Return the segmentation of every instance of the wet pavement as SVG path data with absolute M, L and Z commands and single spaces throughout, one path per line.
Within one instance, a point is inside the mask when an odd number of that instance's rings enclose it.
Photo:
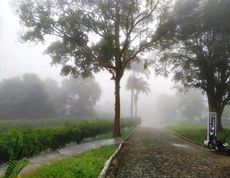
M 213 153 L 208 149 L 199 145 L 189 142 L 181 138 L 166 130 L 150 128 L 139 128 L 124 144 L 117 156 L 113 160 L 108 170 L 106 177 L 109 178 L 136 178 L 140 177 L 149 178 L 186 178 L 226 178 L 230 177 L 230 156 L 222 155 Z
M 103 146 L 109 145 L 118 144 L 122 142 L 122 139 L 105 139 L 107 140 L 92 141 L 84 143 L 78 144 L 72 144 L 68 145 L 65 147 L 56 151 L 52 151 L 40 154 L 40 155 L 33 157 L 28 159 L 30 163 L 30 164 L 23 169 L 21 173 L 21 175 L 22 175 L 28 172 L 29 170 L 38 168 L 39 167 L 43 164 L 45 163 L 46 164 L 55 160 L 57 160 L 69 157 L 70 156 L 74 156 L 93 149 L 96 148 Z M 6 169 L 6 165 L 4 165 L 0 167 L 0 175 L 2 175 L 3 174 L 5 169 Z

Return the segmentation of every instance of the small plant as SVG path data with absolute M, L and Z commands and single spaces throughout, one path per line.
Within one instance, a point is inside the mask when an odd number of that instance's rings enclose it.
M 5 174 L 3 178 L 20 178 L 19 174 L 23 168 L 27 166 L 29 163 L 29 161 L 27 160 L 23 160 L 17 161 L 19 160 L 14 160 L 10 162 L 9 162 L 8 166 L 5 172 Z

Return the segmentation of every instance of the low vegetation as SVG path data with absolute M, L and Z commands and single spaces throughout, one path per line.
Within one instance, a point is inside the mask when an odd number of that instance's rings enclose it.
M 29 161 L 27 160 L 12 160 L 14 161 L 9 162 L 8 166 L 6 170 L 3 178 L 19 178 L 19 176 L 18 176 L 22 169 L 28 165 L 29 163 Z
M 23 176 L 23 178 L 29 178 L 33 177 L 40 178 L 45 178 L 49 177 L 62 178 L 81 177 L 88 178 L 97 177 L 101 171 L 107 159 L 114 153 L 118 146 L 119 145 L 113 145 L 111 146 L 101 147 L 79 155 L 67 159 L 55 161 L 50 164 L 45 164 L 41 167 L 35 170 L 30 171 L 30 172 Z M 123 139 L 127 138 L 129 134 L 131 134 L 134 130 L 134 128 L 126 128 L 121 131 Z M 111 138 L 112 136 L 112 132 L 108 132 L 110 133 L 103 134 L 94 138 L 97 140 L 98 139 L 104 139 Z
M 0 158 L 0 163 L 4 163 L 14 159 L 18 160 L 27 157 L 27 158 L 38 154 L 45 150 L 50 149 L 55 150 L 59 148 L 64 147 L 67 143 L 74 142 L 80 143 L 83 139 L 96 136 L 105 133 L 111 132 L 112 130 L 113 124 L 112 120 L 90 120 L 92 121 L 72 122 L 68 122 L 64 124 L 55 126 L 48 126 L 33 128 L 25 127 L 15 128 L 0 132 L 0 155 L 2 155 Z M 133 120 L 128 119 L 126 120 L 122 120 L 121 125 L 122 128 L 129 127 L 134 127 L 139 124 L 139 120 L 131 119 Z
M 207 140 L 207 124 L 205 123 L 201 123 L 199 122 L 197 123 L 181 124 L 169 126 L 167 127 L 168 129 L 173 131 L 179 134 L 196 142 L 202 144 L 204 143 L 204 140 Z M 230 145 L 230 126 L 226 126 L 228 125 L 224 126 L 224 130 L 217 133 L 217 138 L 220 139 L 226 139 L 226 140 Z
M 116 149 L 117 149 L 118 145 L 113 145 L 111 146 L 101 147 L 73 157 L 66 159 L 55 161 L 50 164 L 45 164 L 39 168 L 35 170 L 30 171 L 28 174 L 21 176 L 24 178 L 46 178 L 50 177 L 61 178 L 68 178 L 79 177 L 90 178 L 97 177 L 102 169 L 106 161 L 113 153 Z

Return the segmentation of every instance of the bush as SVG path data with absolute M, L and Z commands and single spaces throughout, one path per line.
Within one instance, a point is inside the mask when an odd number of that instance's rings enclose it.
M 18 160 L 26 157 L 30 157 L 36 155 L 49 148 L 55 150 L 65 146 L 67 143 L 74 142 L 80 143 L 84 138 L 93 137 L 101 134 L 106 133 L 111 131 L 113 126 L 113 120 L 100 120 L 99 119 L 95 120 L 78 122 L 68 122 L 62 125 L 54 126 L 48 126 L 35 128 L 23 127 L 11 129 L 4 131 L 0 133 L 0 163 L 4 163 L 14 159 Z M 121 121 L 121 128 L 130 127 L 135 127 L 141 122 L 137 119 L 125 119 Z

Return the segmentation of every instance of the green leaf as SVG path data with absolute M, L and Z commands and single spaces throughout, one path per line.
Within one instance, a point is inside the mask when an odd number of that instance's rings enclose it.
M 27 160 L 23 160 L 17 161 L 19 160 L 14 160 L 10 162 L 9 163 L 5 173 L 4 178 L 16 178 L 23 168 L 27 166 L 29 163 L 29 161 Z

